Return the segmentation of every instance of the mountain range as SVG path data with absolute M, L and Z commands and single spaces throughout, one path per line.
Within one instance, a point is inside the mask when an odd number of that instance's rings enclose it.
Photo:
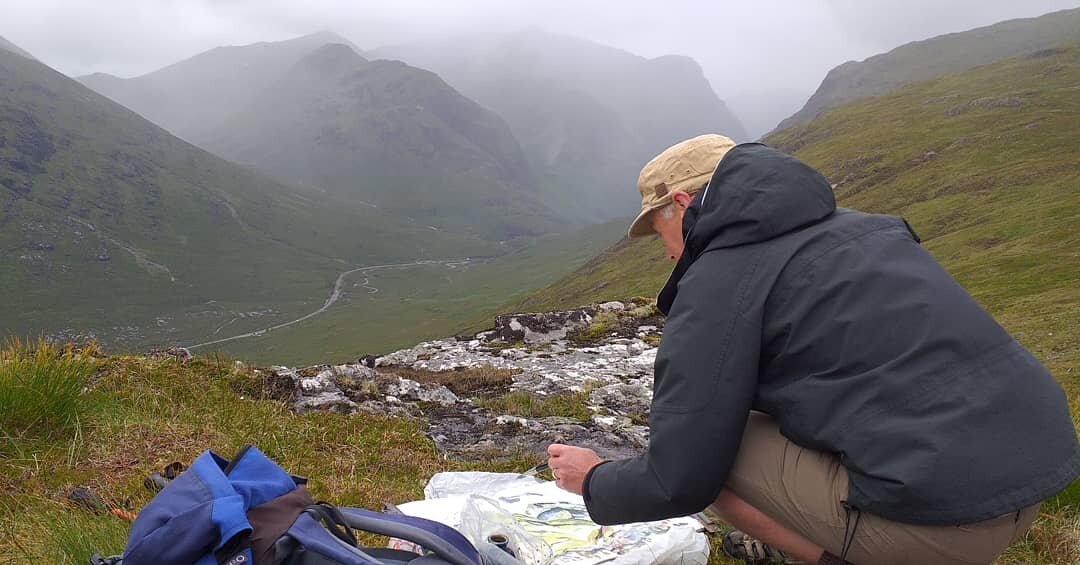
M 346 200 L 352 197 L 396 215 L 410 217 L 427 226 L 475 233 L 497 240 L 548 233 L 560 230 L 561 220 L 540 202 L 525 158 L 510 130 L 498 116 L 456 92 L 433 73 L 395 61 L 368 61 L 345 44 L 328 44 L 305 56 L 242 109 L 197 139 L 200 145 L 219 155 L 288 181 L 326 190 Z
M 127 79 L 101 73 L 77 77 L 78 81 L 135 112 L 189 142 L 197 142 L 200 134 L 214 127 L 246 107 L 252 99 L 264 92 L 298 61 L 326 44 L 352 44 L 339 35 L 324 31 L 285 41 L 256 43 L 251 45 L 218 47 L 144 75 Z
M 483 34 L 384 47 L 366 53 L 368 57 L 398 59 L 435 72 L 464 94 L 501 115 L 516 135 L 552 209 L 592 222 L 630 214 L 637 205 L 634 190 L 638 171 L 649 158 L 670 145 L 697 134 L 721 132 L 741 141 L 747 137 L 742 125 L 716 95 L 696 61 L 684 56 L 667 56 L 650 59 L 581 39 L 531 29 L 513 33 Z
M 218 336 L 226 326 L 237 332 L 265 328 L 316 309 L 330 289 L 345 302 L 351 296 L 361 317 L 372 312 L 374 298 L 357 294 L 387 289 L 386 283 L 349 290 L 337 276 L 358 266 L 436 258 L 499 256 L 578 225 L 631 213 L 638 203 L 632 188 L 641 164 L 671 142 L 709 130 L 744 135 L 693 60 L 672 56 L 648 59 L 582 40 L 528 30 L 381 48 L 363 53 L 342 37 L 324 32 L 287 41 L 215 49 L 138 78 L 122 79 L 98 74 L 80 80 L 130 107 L 120 107 L 54 71 L 7 42 L 0 42 L 0 243 L 12 265 L 0 275 L 0 290 L 15 298 L 0 305 L 4 333 L 89 328 L 138 343 Z M 625 242 L 590 262 L 584 270 L 520 305 L 560 306 L 618 291 L 647 295 L 668 266 L 643 258 L 649 242 Z M 524 276 L 525 255 L 497 268 L 443 278 L 434 267 L 409 272 L 432 274 L 416 280 L 380 275 L 421 295 L 436 296 L 433 285 L 498 276 L 506 279 L 483 296 L 497 301 L 525 291 L 574 266 L 558 258 L 579 257 L 590 241 L 571 254 L 569 237 L 544 252 L 553 262 Z M 856 185 L 853 203 L 864 205 L 858 194 L 877 194 L 880 183 L 900 178 L 896 194 L 911 193 L 903 163 L 879 165 L 908 146 L 870 151 L 874 140 L 863 139 L 867 149 L 827 146 L 852 163 L 831 171 L 836 155 L 811 162 L 836 175 L 838 193 Z M 1039 101 L 980 83 L 988 95 L 945 109 L 958 115 L 1003 107 L 1025 112 Z M 812 123 L 828 123 L 829 113 L 768 139 L 801 156 L 835 134 Z M 1025 40 L 1016 32 L 995 44 L 1032 45 L 1050 61 L 1062 59 L 1043 37 L 1058 28 L 1004 23 L 994 28 L 1040 34 Z M 982 29 L 940 43 L 940 61 L 958 61 L 989 41 Z M 919 117 L 931 129 L 907 132 L 924 140 L 953 125 L 907 105 L 897 124 Z M 895 57 L 877 72 L 903 76 L 911 57 Z M 353 321 L 327 315 L 324 334 L 332 337 Z M 978 172 L 991 153 L 980 153 L 963 166 Z M 946 97 L 975 95 L 959 82 Z M 1023 134 L 1063 114 L 1023 124 Z M 927 144 L 930 161 L 959 138 L 944 146 Z M 891 114 L 875 106 L 866 123 Z M 941 175 L 964 176 L 962 166 Z M 428 319 L 439 307 L 423 305 Z M 400 305 L 415 299 L 400 292 Z
M 462 232 L 497 241 L 558 231 L 565 224 L 540 202 L 518 142 L 498 116 L 458 93 L 433 73 L 400 63 L 365 60 L 344 38 L 321 32 L 289 41 L 215 49 L 132 80 L 93 74 L 80 80 L 204 149 L 288 183 L 296 184 L 335 195 L 341 204 L 358 208 L 375 207 L 432 229 Z
M 80 328 L 121 335 L 126 328 L 159 326 L 179 336 L 211 328 L 217 316 L 230 311 L 262 311 L 271 318 L 307 308 L 306 301 L 323 296 L 345 264 L 494 253 L 497 247 L 472 237 L 441 233 L 371 208 L 345 205 L 333 195 L 277 182 L 198 149 L 43 64 L 8 50 L 0 50 L 0 247 L 5 265 L 0 271 L 0 333 L 12 335 Z

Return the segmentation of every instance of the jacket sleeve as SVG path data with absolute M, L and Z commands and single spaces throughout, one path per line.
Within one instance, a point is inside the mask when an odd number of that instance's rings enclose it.
M 649 420 L 650 430 L 649 447 L 643 455 L 628 459 L 612 461 L 593 468 L 582 487 L 590 517 L 601 525 L 657 520 L 700 512 L 715 499 L 724 485 L 738 449 L 756 389 L 761 336 L 760 311 L 749 306 L 753 293 L 762 291 L 751 287 L 755 262 L 720 261 L 720 253 L 710 251 L 696 260 L 680 281 L 666 323 L 655 365 L 654 396 Z M 748 308 L 758 315 L 747 315 L 743 310 Z

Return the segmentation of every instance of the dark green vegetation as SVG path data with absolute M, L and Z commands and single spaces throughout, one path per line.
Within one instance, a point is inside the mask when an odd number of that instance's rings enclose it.
M 1080 257 L 1080 129 L 1080 44 L 1050 49 L 902 88 L 888 95 L 850 103 L 828 111 L 811 122 L 770 136 L 766 141 L 809 162 L 833 181 L 839 204 L 869 212 L 895 214 L 907 218 L 923 238 L 923 243 L 994 316 L 1047 366 L 1065 388 L 1076 420 L 1080 414 Z M 654 238 L 619 244 L 557 283 L 509 307 L 513 309 L 543 310 L 657 292 L 671 270 Z M 1036 528 L 1002 558 L 1004 562 L 1075 563 L 1080 557 L 1080 484 L 1075 484 L 1045 507 Z
M 283 181 L 330 195 L 341 205 L 369 212 L 375 208 L 438 234 L 446 231 L 476 235 L 495 241 L 549 233 L 564 228 L 554 213 L 540 203 L 532 176 L 516 139 L 500 117 L 458 93 L 433 73 L 400 63 L 366 60 L 337 35 L 321 33 L 286 41 L 215 49 L 141 77 L 126 79 L 100 75 L 84 77 L 83 82 L 202 148 Z
M 329 195 L 276 183 L 195 148 L 40 63 L 0 49 L 0 259 L 0 335 L 92 332 L 110 338 L 106 346 L 142 346 L 209 334 L 234 312 L 261 314 L 271 319 L 291 319 L 310 311 L 305 301 L 324 301 L 338 273 L 353 265 L 403 259 L 495 254 L 500 247 L 471 238 L 444 233 L 364 207 L 345 207 Z
M 462 93 L 502 116 L 516 135 L 537 178 L 545 200 L 558 212 L 589 222 L 633 213 L 637 199 L 625 192 L 635 185 L 638 172 L 645 161 L 667 146 L 697 134 L 720 132 L 745 141 L 744 129 L 710 87 L 697 63 L 687 57 L 671 56 L 649 59 L 580 39 L 533 30 L 505 34 L 477 34 L 445 40 L 386 47 L 366 53 L 369 57 L 398 59 L 434 71 Z
M 819 88 L 800 111 L 780 123 L 777 131 L 810 121 L 822 111 L 860 98 L 884 94 L 898 87 L 969 69 L 1004 59 L 1080 40 L 1080 9 L 1061 11 L 1033 18 L 1011 20 L 963 32 L 944 35 L 903 45 L 889 52 L 871 57 L 861 62 L 850 61 L 831 70 Z
M 24 342 L 17 340 L 5 344 L 0 350 L 0 433 L 20 435 L 33 428 L 64 431 L 76 424 L 76 409 L 79 395 L 96 368 L 91 348 L 63 347 L 45 342 Z

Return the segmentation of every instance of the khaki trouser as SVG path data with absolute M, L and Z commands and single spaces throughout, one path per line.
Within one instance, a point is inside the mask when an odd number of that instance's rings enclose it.
M 835 456 L 799 447 L 782 436 L 775 422 L 765 414 L 752 412 L 726 487 L 752 506 L 835 555 L 841 554 L 846 526 L 855 526 L 856 511 L 850 512 L 850 525 L 843 503 L 848 493 L 848 474 Z M 901 563 L 922 564 L 953 563 L 989 564 L 1014 541 L 1025 534 L 1039 511 L 1037 504 L 1017 512 L 981 522 L 958 526 L 923 526 L 895 522 L 867 513 L 862 514 L 847 555 L 847 561 L 862 565 Z

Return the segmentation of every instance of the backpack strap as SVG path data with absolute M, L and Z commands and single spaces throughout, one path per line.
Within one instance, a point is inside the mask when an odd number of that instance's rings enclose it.
M 314 504 L 314 501 L 304 486 L 299 486 L 295 489 L 270 501 L 247 510 L 247 518 L 253 529 L 250 540 L 254 565 L 272 565 L 275 556 L 274 543 L 283 536 L 293 524 L 298 516 L 308 507 Z
M 325 502 L 319 502 L 304 509 L 304 512 L 309 514 L 317 521 L 323 524 L 333 536 L 352 547 L 358 547 L 358 542 L 349 525 L 345 517 L 337 507 Z
M 350 528 L 390 537 L 398 538 L 413 542 L 431 551 L 438 557 L 454 565 L 477 565 L 482 563 L 479 554 L 468 540 L 457 531 L 441 523 L 410 516 L 398 516 L 354 508 L 346 508 L 341 511 Z

